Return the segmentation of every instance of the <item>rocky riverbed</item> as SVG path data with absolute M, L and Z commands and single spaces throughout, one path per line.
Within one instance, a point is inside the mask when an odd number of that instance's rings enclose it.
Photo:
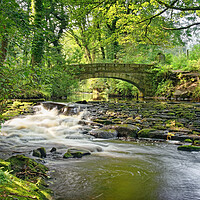
M 88 102 L 88 111 L 90 119 L 96 123 L 92 124 L 97 128 L 92 130 L 88 133 L 98 138 L 116 138 L 114 137 L 123 138 L 146 138 L 167 139 L 183 141 L 187 139 L 196 140 L 200 140 L 200 103 L 164 102 L 150 102 L 140 101 L 142 102 L 122 103 L 96 102 Z

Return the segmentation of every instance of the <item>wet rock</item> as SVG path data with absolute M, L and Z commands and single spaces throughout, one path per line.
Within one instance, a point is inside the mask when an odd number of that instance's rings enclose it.
M 33 154 L 32 155 L 36 157 L 45 158 L 46 158 L 46 149 L 43 147 L 41 147 L 35 150 L 33 150 Z
M 112 124 L 112 121 L 111 120 L 99 119 L 94 119 L 96 120 L 92 120 L 95 122 L 106 125 Z
M 200 136 L 196 135 L 188 135 L 184 133 L 179 132 L 174 134 L 176 135 L 173 137 L 175 140 L 183 141 L 187 139 L 194 140 L 192 141 L 196 140 L 200 140 Z
M 91 155 L 90 151 L 89 151 L 85 149 L 80 149 L 70 148 L 72 149 L 68 149 L 68 150 L 63 156 L 63 158 L 67 158 L 65 159 L 70 158 L 82 158 L 82 157 L 87 155 Z
M 188 145 L 184 145 L 180 146 L 177 148 L 178 150 L 187 151 L 200 151 L 200 146 Z
M 114 118 L 113 120 L 112 118 L 112 123 L 115 124 L 121 124 L 122 122 L 122 120 L 118 118 Z
M 87 104 L 87 101 L 85 100 L 81 101 L 78 101 L 74 103 L 83 104 Z
M 133 125 L 127 124 L 121 124 L 113 126 L 112 127 L 113 129 L 117 131 L 117 137 L 132 137 L 137 138 L 137 134 L 139 130 L 139 127 Z
M 56 148 L 54 146 L 50 151 L 51 153 L 56 152 Z
M 149 129 L 143 129 L 138 132 L 138 137 L 147 138 L 153 138 L 162 139 L 166 139 L 168 134 L 168 131 L 161 130 Z
M 136 121 L 131 117 L 130 117 L 128 118 L 124 121 L 126 124 L 132 124 Z
M 166 119 L 176 119 L 176 116 L 170 116 L 172 115 L 168 116 L 170 115 L 164 115 L 160 114 L 162 115 L 154 115 L 155 118 Z
M 68 152 L 66 152 L 63 156 L 63 158 L 68 159 L 69 158 L 73 158 L 73 155 Z
M 36 150 L 33 150 L 32 156 L 33 155 L 34 157 L 38 157 L 41 158 L 41 154 L 40 151 Z
M 41 154 L 41 158 L 46 158 L 46 149 L 43 147 L 41 147 L 37 149 Z
M 104 128 L 98 129 L 94 129 L 89 132 L 89 134 L 95 137 L 96 138 L 100 138 L 104 139 L 115 138 L 117 137 L 117 131 L 113 129 L 108 128 L 107 130 L 106 127 Z

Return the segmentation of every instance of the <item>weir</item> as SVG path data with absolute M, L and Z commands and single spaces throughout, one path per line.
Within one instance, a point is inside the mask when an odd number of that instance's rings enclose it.
M 54 109 L 56 108 L 60 114 L 61 113 L 67 115 L 71 115 L 78 114 L 88 107 L 92 106 L 91 105 L 78 103 L 68 103 L 58 102 L 48 101 L 44 101 L 46 102 L 41 102 L 42 106 L 46 109 Z

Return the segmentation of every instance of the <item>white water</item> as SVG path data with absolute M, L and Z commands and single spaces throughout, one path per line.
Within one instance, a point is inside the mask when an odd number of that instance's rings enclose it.
M 94 142 L 94 137 L 87 134 L 83 134 L 83 132 L 91 130 L 90 126 L 84 125 L 80 125 L 79 122 L 82 121 L 89 123 L 91 123 L 87 116 L 87 109 L 77 115 L 67 116 L 62 114 L 58 114 L 58 110 L 56 108 L 51 110 L 47 110 L 41 105 L 34 108 L 38 110 L 32 115 L 23 116 L 6 121 L 2 126 L 0 134 L 7 138 L 5 139 L 16 145 L 31 145 L 29 146 L 38 145 L 42 145 L 45 147 L 52 147 L 51 145 L 58 146 L 56 147 L 66 146 L 65 150 L 69 147 L 77 147 L 81 148 L 86 149 L 92 152 L 99 152 L 104 150 L 101 148 L 106 148 L 107 145 L 96 142 Z

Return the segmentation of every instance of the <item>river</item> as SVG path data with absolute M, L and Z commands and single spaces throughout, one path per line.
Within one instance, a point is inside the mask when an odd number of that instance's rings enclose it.
M 67 116 L 58 113 L 57 109 L 47 110 L 42 106 L 36 106 L 37 112 L 33 115 L 21 116 L 8 121 L 2 126 L 0 138 L 0 156 L 3 158 L 14 154 L 21 153 L 31 156 L 32 150 L 41 147 L 45 147 L 47 151 L 47 158 L 44 159 L 44 164 L 50 168 L 51 179 L 49 181 L 50 187 L 54 192 L 54 198 L 57 200 L 87 200 L 91 199 L 104 200 L 186 200 L 190 199 L 195 200 L 200 200 L 200 152 L 186 152 L 177 150 L 177 146 L 172 142 L 153 143 L 149 142 L 130 142 L 100 139 L 96 139 L 82 132 L 89 127 L 80 124 L 79 121 L 83 119 L 89 121 L 87 115 L 87 111 L 82 111 L 79 115 Z M 83 148 L 91 151 L 91 155 L 85 156 L 80 159 L 65 159 L 62 157 L 69 147 Z M 56 147 L 57 153 L 50 153 L 51 147 Z

